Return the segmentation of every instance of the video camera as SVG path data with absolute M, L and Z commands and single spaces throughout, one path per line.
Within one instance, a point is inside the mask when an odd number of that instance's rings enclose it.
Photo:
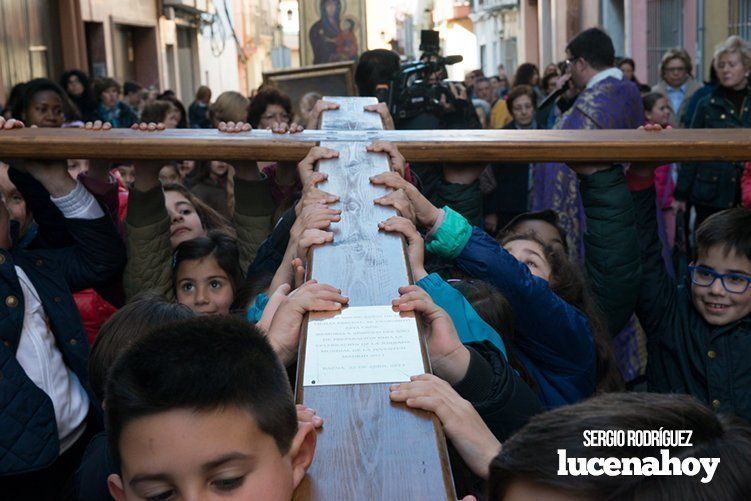
M 442 117 L 455 101 L 454 95 L 449 88 L 443 81 L 446 76 L 446 66 L 461 62 L 464 57 L 457 55 L 444 57 L 440 55 L 439 32 L 430 30 L 422 30 L 420 49 L 422 53 L 419 62 L 409 63 L 401 66 L 388 84 L 381 84 L 376 87 L 376 96 L 380 102 L 386 103 L 398 129 L 401 123 L 424 114 Z

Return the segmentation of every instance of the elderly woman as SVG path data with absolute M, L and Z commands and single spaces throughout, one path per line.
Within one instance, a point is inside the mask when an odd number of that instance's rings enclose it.
M 690 124 L 690 128 L 751 128 L 751 89 L 749 85 L 749 75 L 751 71 L 751 44 L 734 35 L 716 47 L 714 55 L 714 66 L 720 83 L 712 93 L 703 98 L 698 104 Z M 712 162 L 700 164 L 684 164 L 679 174 L 675 194 L 676 199 L 683 202 L 689 202 L 695 207 L 697 214 L 697 226 L 710 215 L 721 210 L 737 206 L 740 201 L 740 184 L 743 168 L 742 163 Z
M 493 163 L 490 168 L 495 188 L 491 193 L 486 193 L 483 202 L 485 228 L 492 236 L 505 226 L 515 217 L 529 210 L 530 172 L 530 163 Z M 528 85 L 519 85 L 511 90 L 506 101 L 513 120 L 502 128 L 509 130 L 531 130 L 539 128 L 535 119 L 537 107 L 537 95 L 532 87 Z
M 249 107 L 247 120 L 255 129 L 269 129 L 279 124 L 294 125 L 290 123 L 292 118 L 292 106 L 290 98 L 284 93 L 273 87 L 264 87 L 253 98 Z M 283 210 L 291 206 L 295 196 L 302 188 L 301 182 L 298 175 L 295 162 L 280 162 L 279 163 L 261 164 L 262 171 L 270 181 L 272 196 L 278 207 Z
M 660 66 L 661 81 L 652 88 L 652 92 L 659 92 L 667 97 L 672 111 L 671 126 L 676 127 L 683 124 L 687 125 L 692 117 L 683 117 L 684 113 L 692 95 L 703 86 L 701 82 L 694 80 L 692 76 L 692 63 L 689 54 L 683 48 L 674 48 L 667 51 L 663 56 Z

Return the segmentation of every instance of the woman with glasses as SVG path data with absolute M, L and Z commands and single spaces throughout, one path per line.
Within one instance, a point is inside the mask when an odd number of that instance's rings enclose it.
M 496 189 L 485 197 L 483 205 L 485 213 L 485 229 L 493 236 L 515 217 L 529 210 L 530 172 L 530 163 L 520 163 L 516 164 L 491 164 Z M 530 85 L 520 85 L 511 90 L 506 101 L 508 107 L 513 118 L 503 129 L 512 130 L 533 130 L 539 128 L 535 119 L 535 115 L 537 108 L 537 95 Z
M 252 98 L 248 113 L 248 121 L 254 129 L 269 129 L 278 124 L 297 127 L 291 123 L 292 113 L 292 105 L 289 96 L 275 88 L 267 87 L 262 89 Z M 263 172 L 270 182 L 273 199 L 280 210 L 279 214 L 290 207 L 296 193 L 300 191 L 302 187 L 297 171 L 295 163 L 288 162 L 266 164 L 260 163 Z
M 736 36 L 732 36 L 716 47 L 714 55 L 714 67 L 717 73 L 719 85 L 698 103 L 689 128 L 751 128 L 751 87 L 749 83 L 751 72 L 751 44 Z M 675 199 L 684 203 L 688 202 L 695 208 L 697 217 L 696 227 L 711 214 L 721 210 L 738 206 L 741 201 L 741 180 L 743 173 L 743 162 L 683 163 L 679 171 L 675 193 Z
M 652 88 L 652 92 L 658 92 L 668 97 L 672 112 L 671 125 L 675 127 L 689 122 L 692 117 L 683 117 L 685 109 L 692 95 L 703 86 L 701 82 L 694 80 L 692 76 L 692 64 L 690 56 L 684 48 L 674 48 L 669 50 L 664 54 L 660 66 L 661 81 Z

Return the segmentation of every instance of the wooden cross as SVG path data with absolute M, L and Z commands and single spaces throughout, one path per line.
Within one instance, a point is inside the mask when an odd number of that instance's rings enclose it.
M 443 432 L 437 419 L 428 413 L 408 409 L 405 405 L 392 404 L 389 399 L 389 380 L 374 384 L 356 384 L 325 386 L 306 385 L 306 328 L 301 338 L 296 393 L 297 401 L 316 410 L 326 421 L 319 437 L 315 460 L 297 495 L 298 499 L 342 500 L 369 499 L 456 499 Z M 413 282 L 401 237 L 379 232 L 378 223 L 396 214 L 395 210 L 374 205 L 373 200 L 389 193 L 385 188 L 372 185 L 368 180 L 371 176 L 390 170 L 387 155 L 366 152 L 367 140 L 355 141 L 322 141 L 320 145 L 340 152 L 339 158 L 319 161 L 319 171 L 328 174 L 328 180 L 321 188 L 340 197 L 341 221 L 334 226 L 334 243 L 314 249 L 308 277 L 337 287 L 348 297 L 350 309 L 365 306 L 390 306 L 400 287 Z M 340 103 L 340 110 L 323 112 L 321 130 L 378 130 L 382 128 L 379 115 L 363 110 L 364 106 L 378 102 L 373 98 L 325 98 Z M 414 354 L 420 372 L 430 372 L 424 340 L 416 339 L 421 349 Z M 384 318 L 371 317 L 370 326 L 364 326 L 364 331 L 376 330 Z M 413 317 L 414 337 L 419 338 L 417 320 Z M 312 314 L 311 319 L 322 318 L 323 314 Z

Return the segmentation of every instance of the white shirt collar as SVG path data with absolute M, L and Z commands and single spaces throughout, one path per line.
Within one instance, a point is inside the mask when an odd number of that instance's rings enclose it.
M 622 81 L 623 77 L 623 74 L 621 70 L 615 67 L 614 67 L 601 71 L 593 76 L 586 85 L 586 89 L 589 89 L 601 81 L 609 77 L 612 77 Z

